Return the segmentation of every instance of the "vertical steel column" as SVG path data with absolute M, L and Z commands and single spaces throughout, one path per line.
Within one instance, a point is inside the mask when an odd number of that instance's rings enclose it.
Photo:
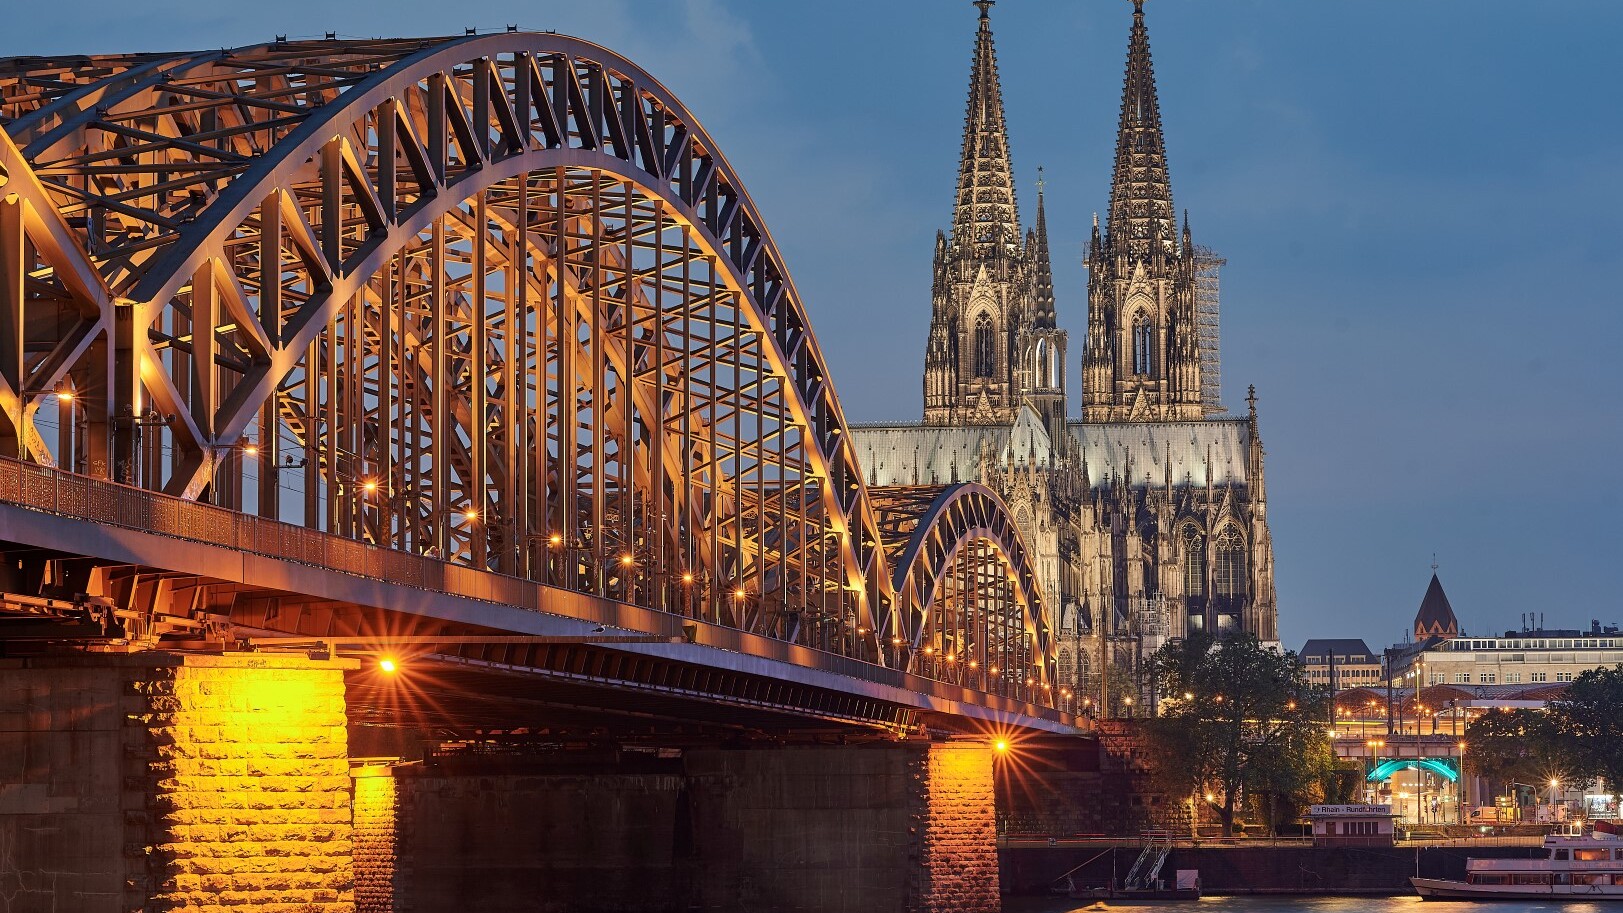
M 620 282 L 624 339 L 623 369 L 617 386 L 624 413 L 623 437 L 619 449 L 619 478 L 623 550 L 633 559 L 631 564 L 621 566 L 623 599 L 637 604 L 639 593 L 635 584 L 649 557 L 646 549 L 639 555 L 636 538 L 636 507 L 634 466 L 636 447 L 635 377 L 637 372 L 636 313 L 637 290 L 634 281 L 634 240 L 633 185 L 628 181 L 622 181 L 622 229 L 624 233 L 624 246 Z
M 557 204 L 555 219 L 557 239 L 555 308 L 557 325 L 559 419 L 560 427 L 556 473 L 560 502 L 561 557 L 567 570 L 560 584 L 572 589 L 577 587 L 580 547 L 579 513 L 576 501 L 579 477 L 576 435 L 578 425 L 579 387 L 576 376 L 575 353 L 578 343 L 575 310 L 569 298 L 573 277 L 569 267 L 568 200 L 567 171 L 559 166 L 555 171 Z
M 26 324 L 26 281 L 29 270 L 25 202 L 20 198 L 0 199 L 0 377 L 14 396 L 14 403 L 7 405 L 4 411 L 11 426 L 0 440 L 0 455 L 26 458 L 29 449 L 26 439 L 31 420 L 27 408 L 26 377 L 24 344 Z
M 653 608 L 665 612 L 669 607 L 669 588 L 672 584 L 666 533 L 674 519 L 666 514 L 673 506 L 665 497 L 664 440 L 667 432 L 665 412 L 665 379 L 664 252 L 665 214 L 663 200 L 654 199 L 653 203 L 653 248 L 652 261 L 653 293 L 651 330 L 653 338 L 652 391 L 653 415 L 645 417 L 644 425 L 649 428 L 650 515 L 645 518 L 645 527 L 652 532 L 651 565 L 656 582 L 653 591 Z
M 430 370 L 426 372 L 431 402 L 427 439 L 428 455 L 431 462 L 430 506 L 435 552 L 441 559 L 449 561 L 456 557 L 451 536 L 451 506 L 448 496 L 450 481 L 449 465 L 452 425 L 448 414 L 451 408 L 449 389 L 451 371 L 446 272 L 446 219 L 442 216 L 435 219 L 431 229 L 430 249 L 427 266 L 430 272 L 428 305 L 431 342 Z
M 472 266 L 470 304 L 473 310 L 469 344 L 469 371 L 468 436 L 470 448 L 468 490 L 469 510 L 468 514 L 469 560 L 474 567 L 485 568 L 489 531 L 501 521 L 492 515 L 487 488 L 489 473 L 487 464 L 489 452 L 488 377 L 489 326 L 488 273 L 488 236 L 490 228 L 485 191 L 474 194 L 473 209 Z M 475 86 L 488 84 L 483 74 L 476 73 Z M 488 120 L 478 133 L 488 137 Z

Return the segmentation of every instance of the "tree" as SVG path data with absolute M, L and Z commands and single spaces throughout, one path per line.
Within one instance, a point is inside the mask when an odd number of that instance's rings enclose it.
M 1623 784 L 1623 663 L 1614 667 L 1591 669 L 1579 675 L 1556 702 L 1550 704 L 1548 725 L 1555 735 L 1556 752 L 1569 779 L 1575 782 L 1588 782 L 1603 778 L 1608 789 L 1616 792 Z
M 1329 769 L 1329 743 L 1322 725 L 1326 695 L 1306 680 L 1305 671 L 1294 654 L 1267 649 L 1252 635 L 1214 638 L 1202 632 L 1161 648 L 1151 660 L 1161 695 L 1167 695 L 1159 718 L 1148 722 L 1146 732 L 1161 780 L 1178 795 L 1195 795 L 1208 790 L 1220 795 L 1219 813 L 1225 837 L 1233 835 L 1235 810 L 1243 791 L 1258 797 L 1272 826 L 1310 797 Z
M 1552 777 L 1568 777 L 1573 773 L 1564 758 L 1565 752 L 1552 715 L 1542 710 L 1521 709 L 1508 711 L 1495 709 L 1487 712 L 1470 723 L 1465 732 L 1467 746 L 1466 762 L 1472 773 L 1495 780 L 1537 783 Z

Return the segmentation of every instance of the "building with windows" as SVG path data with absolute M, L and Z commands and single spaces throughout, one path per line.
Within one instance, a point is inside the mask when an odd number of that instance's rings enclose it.
M 1512 686 L 1568 683 L 1585 670 L 1623 663 L 1623 638 L 1617 625 L 1604 625 L 1596 618 L 1587 630 L 1528 628 L 1504 632 L 1503 636 L 1473 636 L 1462 630 L 1435 572 L 1414 622 L 1415 641 L 1390 650 L 1394 681 L 1399 688 L 1423 688 L 1442 685 L 1465 686 Z
M 1060 685 L 1083 701 L 1110 698 L 1109 713 L 1147 685 L 1141 660 L 1169 639 L 1201 631 L 1250 633 L 1269 643 L 1278 639 L 1272 553 L 1255 394 L 1245 415 L 1227 415 L 1220 401 L 1217 322 L 1219 257 L 1194 243 L 1188 219 L 1177 222 L 1143 5 L 1134 3 L 1113 174 L 1105 222 L 1095 221 L 1088 252 L 1088 331 L 1082 346 L 1080 396 L 1072 396 L 1066 380 L 1067 333 L 1058 328 L 1042 181 L 1038 179 L 1035 225 L 1027 231 L 1021 220 L 991 24 L 991 0 L 981 0 L 951 228 L 936 235 L 929 329 L 924 352 L 922 421 L 855 426 L 852 438 L 872 485 L 903 486 L 979 480 L 1001 493 L 1035 554 L 1058 645 Z
M 1382 657 L 1371 650 L 1363 639 L 1309 639 L 1298 654 L 1310 681 L 1338 692 L 1349 688 L 1370 687 L 1384 681 Z
M 1422 685 L 1516 685 L 1572 682 L 1583 671 L 1623 663 L 1623 639 L 1615 625 L 1602 626 L 1597 619 L 1588 630 L 1540 630 L 1506 631 L 1503 636 L 1483 637 L 1463 636 L 1439 642 L 1405 656 L 1403 666 L 1394 671 L 1405 686 Z

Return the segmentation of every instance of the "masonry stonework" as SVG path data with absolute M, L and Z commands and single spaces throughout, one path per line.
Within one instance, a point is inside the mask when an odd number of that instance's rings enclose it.
M 349 913 L 353 911 L 348 763 L 346 752 L 343 663 L 284 656 L 143 654 L 13 659 L 0 664 L 0 762 L 7 772 L 0 790 L 1 893 L 13 895 L 10 911 L 74 909 L 89 913 L 186 910 L 190 913 L 249 908 L 259 913 Z
M 913 760 L 922 797 L 917 839 L 919 847 L 919 887 L 911 907 L 923 913 L 996 913 L 1000 908 L 996 828 L 993 751 L 983 745 L 948 745 L 931 747 Z

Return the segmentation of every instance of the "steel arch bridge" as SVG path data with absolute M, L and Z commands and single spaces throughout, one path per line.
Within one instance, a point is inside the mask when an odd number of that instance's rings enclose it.
M 199 502 L 399 552 L 609 599 L 1051 707 L 1052 650 L 1031 557 L 996 494 L 978 485 L 870 491 L 802 301 L 755 205 L 713 141 L 669 90 L 628 60 L 582 39 L 512 32 L 444 39 L 286 42 L 198 53 L 0 60 L 0 455 L 151 493 L 154 503 Z

